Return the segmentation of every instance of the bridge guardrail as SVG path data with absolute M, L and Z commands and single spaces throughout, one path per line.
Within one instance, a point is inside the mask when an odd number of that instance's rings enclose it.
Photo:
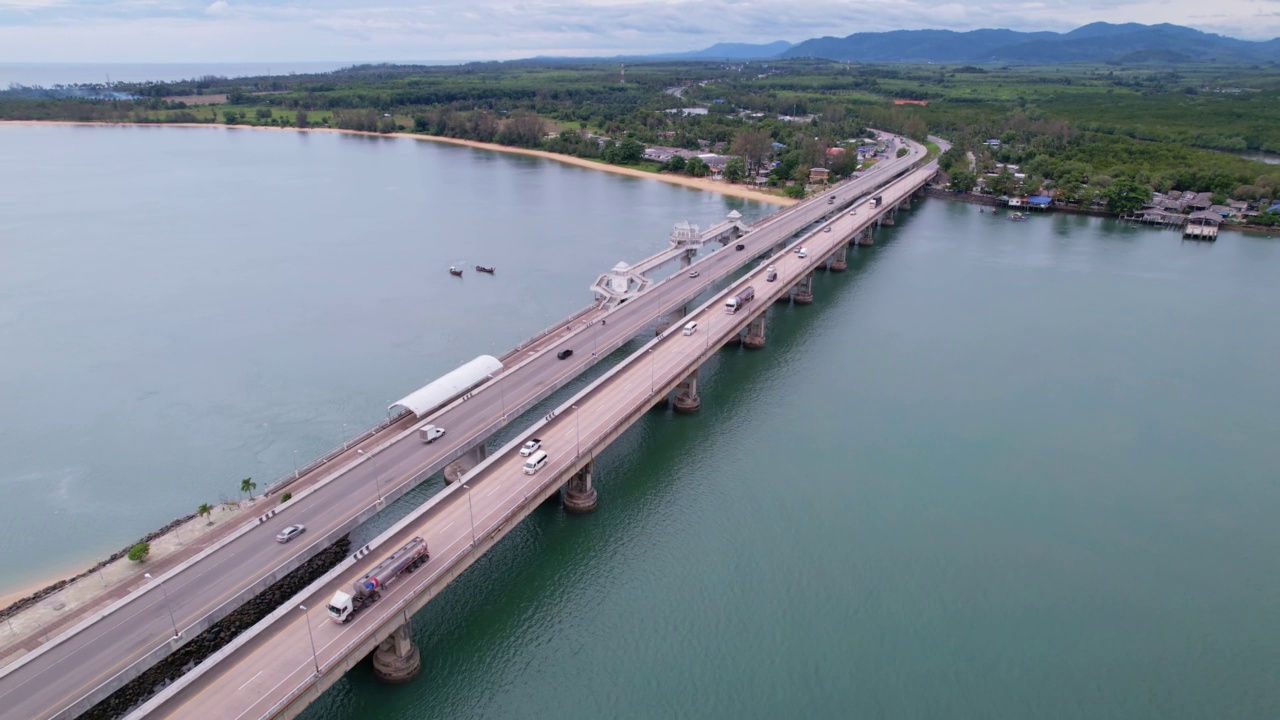
M 345 441 L 341 447 L 336 447 L 320 457 L 299 469 L 293 475 L 287 475 L 273 483 L 268 484 L 261 497 L 272 495 L 284 489 L 304 476 L 325 465 L 352 447 L 372 437 L 393 425 L 406 415 L 409 411 L 402 411 L 396 415 L 388 418 L 372 428 L 364 431 L 352 438 Z

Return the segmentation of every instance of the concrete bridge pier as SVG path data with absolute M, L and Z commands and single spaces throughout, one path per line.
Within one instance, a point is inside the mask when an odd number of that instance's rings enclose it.
M 565 511 L 574 514 L 586 514 L 596 510 L 598 502 L 598 494 L 592 483 L 592 477 L 594 470 L 594 461 L 592 461 L 572 476 L 565 485 L 562 495 L 562 501 Z
M 421 669 L 420 650 L 412 640 L 410 620 L 406 619 L 387 639 L 382 642 L 374 652 L 372 658 L 375 674 L 383 681 L 396 684 L 407 682 L 416 676 Z
M 831 257 L 830 271 L 835 272 L 842 272 L 846 271 L 848 267 L 847 258 L 847 244 L 842 243 L 836 251 Z
M 743 341 L 744 347 L 752 349 L 760 349 L 766 346 L 765 327 L 765 313 L 761 312 L 750 321 L 746 329 L 746 335 Z
M 813 300 L 813 273 L 809 273 L 805 277 L 795 288 L 795 292 L 793 298 L 793 302 L 798 305 L 805 305 L 812 304 Z
M 891 227 L 895 225 L 898 206 L 896 205 L 883 214 L 880 220 L 880 224 L 883 226 Z
M 461 477 L 487 458 L 487 440 L 469 451 L 447 466 L 444 471 L 444 478 L 447 485 L 451 485 L 459 481 Z
M 855 236 L 856 238 L 857 245 L 865 247 L 873 246 L 874 243 L 873 238 L 872 227 L 869 226 Z
M 743 341 L 742 333 L 736 333 L 728 338 L 725 343 L 725 347 L 737 346 L 742 345 Z
M 697 393 L 697 368 L 677 386 L 673 404 L 674 410 L 679 413 L 690 414 L 697 412 L 700 408 L 700 399 Z

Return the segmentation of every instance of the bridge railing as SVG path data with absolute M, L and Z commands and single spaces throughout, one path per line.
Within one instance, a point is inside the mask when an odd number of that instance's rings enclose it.
M 315 460 L 267 486 L 262 495 L 264 497 L 272 495 L 279 492 L 308 474 L 332 461 L 353 447 L 376 435 L 397 422 L 409 413 L 403 410 L 399 413 L 389 417 L 377 425 L 360 433 L 352 438 L 346 439 L 340 447 L 335 447 Z
M 552 334 L 570 326 L 582 317 L 598 308 L 598 304 L 594 303 L 583 308 L 567 318 L 558 321 L 517 345 L 504 354 L 499 360 L 505 364 L 513 357 L 532 345 Z

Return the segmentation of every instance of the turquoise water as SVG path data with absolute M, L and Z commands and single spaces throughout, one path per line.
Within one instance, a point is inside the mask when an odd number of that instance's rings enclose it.
M 1177 235 L 1092 218 L 1045 216 L 1014 224 L 962 205 L 928 200 L 853 262 L 848 274 L 819 276 L 815 306 L 772 308 L 765 351 L 723 351 L 702 376 L 702 412 L 693 418 L 654 412 L 600 461 L 600 511 L 581 519 L 545 507 L 414 620 L 424 671 L 406 687 L 386 687 L 362 666 L 313 705 L 307 718 L 600 717 L 1182 718 L 1278 716 L 1280 695 L 1275 676 L 1280 630 L 1276 620 L 1280 448 L 1273 441 L 1280 385 L 1271 367 L 1279 354 L 1276 241 L 1228 233 L 1215 245 L 1181 243 Z
M 702 372 L 700 414 L 651 413 L 599 460 L 600 511 L 580 518 L 544 506 L 413 620 L 424 668 L 414 683 L 390 688 L 360 666 L 305 713 L 308 718 L 542 717 L 1257 718 L 1278 717 L 1280 446 L 1273 441 L 1280 399 L 1278 241 L 1228 232 L 1215 244 L 1182 243 L 1177 234 L 1084 217 L 1046 215 L 1015 224 L 965 205 L 925 200 L 850 260 L 850 273 L 819 275 L 812 307 L 771 307 L 764 351 L 724 350 Z M 370 424 L 406 389 L 480 352 L 499 351 L 586 301 L 585 285 L 615 262 L 652 253 L 680 218 L 708 224 L 741 204 L 714 196 L 537 161 L 425 144 L 260 132 L 40 128 L 16 145 L 57 168 L 0 196 L 0 241 L 23 262 L 0 265 L 0 328 L 19 350 L 0 356 L 4 385 L 4 485 L 10 491 L 4 571 L 20 577 L 24 554 L 72 557 L 119 535 L 121 542 L 250 474 L 288 473 L 292 448 L 309 458 L 335 442 L 342 422 Z M 499 265 L 499 276 L 449 284 L 442 268 L 458 261 Z M 23 540 L 42 522 L 68 528 L 65 548 Z

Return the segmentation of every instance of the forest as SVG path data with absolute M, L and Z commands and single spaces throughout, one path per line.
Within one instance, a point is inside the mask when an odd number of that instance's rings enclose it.
M 1205 190 L 1242 199 L 1267 200 L 1280 196 L 1280 168 L 1233 154 L 1247 151 L 1276 153 L 1280 145 L 1280 68 L 1181 65 L 1017 67 L 857 64 L 808 59 L 761 62 L 648 62 L 620 66 L 615 63 L 528 61 L 441 66 L 365 65 L 325 74 L 240 78 L 205 77 L 179 82 L 46 89 L 14 88 L 0 93 L 0 119 L 151 123 L 200 122 L 279 126 L 322 126 L 373 132 L 412 132 L 531 147 L 667 172 L 702 172 L 683 159 L 664 165 L 643 161 L 638 154 L 652 145 L 744 156 L 747 176 L 766 171 L 771 185 L 784 186 L 807 175 L 808 167 L 830 164 L 836 177 L 853 171 L 857 163 L 825 151 L 864 135 L 869 126 L 921 139 L 935 133 L 958 146 L 943 162 L 959 188 L 1008 163 L 1023 168 L 1022 189 L 1050 189 L 1071 200 L 1084 201 L 1121 179 L 1152 191 Z M 975 154 L 971 168 L 964 153 Z

